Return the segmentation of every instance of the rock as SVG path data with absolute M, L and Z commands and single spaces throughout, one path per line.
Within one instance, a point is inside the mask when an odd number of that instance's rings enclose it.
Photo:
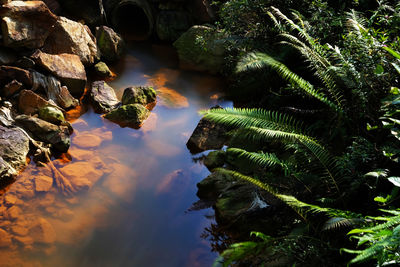
M 31 58 L 24 56 L 23 56 L 15 62 L 15 65 L 20 68 L 25 69 L 33 69 L 35 67 L 35 63 Z
M 184 11 L 168 10 L 162 10 L 158 15 L 156 21 L 156 29 L 157 35 L 160 40 L 167 41 L 175 41 L 186 31 L 194 24 L 191 19 L 190 14 Z
M 120 103 L 117 98 L 117 97 L 113 88 L 109 86 L 106 82 L 102 81 L 96 81 L 92 83 L 92 85 L 90 93 L 90 99 L 94 109 L 96 113 L 106 113 L 111 111 L 116 108 L 117 108 Z
M 25 246 L 29 246 L 33 244 L 34 242 L 34 240 L 29 236 L 14 236 L 13 239 L 19 243 Z
M 30 90 L 22 90 L 19 96 L 18 108 L 20 112 L 24 114 L 29 115 L 36 113 L 39 109 L 50 105 L 50 103 L 42 97 Z
M 39 118 L 48 122 L 58 125 L 59 125 L 66 120 L 65 119 L 62 111 L 54 107 L 48 106 L 46 106 L 39 109 Z
M 110 69 L 108 67 L 104 62 L 100 62 L 96 64 L 95 64 L 94 68 L 94 72 L 98 77 L 103 78 L 112 78 L 114 76 Z
M 73 138 L 73 144 L 81 148 L 86 149 L 90 149 L 95 148 L 101 145 L 102 141 L 102 140 L 99 136 L 91 134 L 85 133 L 87 134 L 80 134 Z
M 11 82 L 5 85 L 2 91 L 2 95 L 7 98 L 8 98 L 16 93 L 22 88 L 23 84 L 19 82 L 16 80 L 12 80 Z
M 221 149 L 226 142 L 227 142 L 228 138 L 226 134 L 229 130 L 227 127 L 210 121 L 204 118 L 202 118 L 199 122 L 188 141 L 186 144 L 191 153 L 195 154 L 206 150 Z
M 13 1 L 0 7 L 0 15 L 2 19 L 2 30 L 3 42 L 5 46 L 14 48 L 23 47 L 30 49 L 41 48 L 44 44 L 46 39 L 52 31 L 57 19 L 57 18 L 47 7 L 42 1 Z
M 47 192 L 51 190 L 53 183 L 53 178 L 47 176 L 39 175 L 41 176 L 36 176 L 34 179 L 35 187 L 35 191 L 38 192 Z
M 0 125 L 0 157 L 14 168 L 17 170 L 21 170 L 22 168 L 26 166 L 26 160 L 29 150 L 29 139 L 20 129 L 16 128 L 7 128 Z
M 33 56 L 37 64 L 44 68 L 55 76 L 60 79 L 61 82 L 65 84 L 73 95 L 79 95 L 79 96 L 83 94 L 87 79 L 85 69 L 78 56 L 73 54 L 64 54 L 53 55 L 37 51 Z
M 226 173 L 214 172 L 197 184 L 198 190 L 197 195 L 200 199 L 205 200 L 217 200 L 218 196 L 222 194 L 224 191 L 237 182 L 237 179 Z
M 7 66 L 0 66 L 0 86 L 4 86 L 14 80 L 15 80 L 22 83 L 26 88 L 31 88 L 33 84 L 32 76 L 30 72 L 26 70 L 17 67 Z
M 51 244 L 55 242 L 56 240 L 56 235 L 55 231 L 53 227 L 47 220 L 43 218 L 39 218 L 32 228 L 30 228 L 30 235 L 33 239 L 35 243 Z
M 150 114 L 150 111 L 146 109 L 143 105 L 137 104 L 127 104 L 129 105 L 124 105 L 110 112 L 105 115 L 105 118 L 109 120 L 119 124 L 124 127 L 125 126 L 127 126 L 135 128 L 139 128 L 142 123 L 147 119 Z
M 59 169 L 60 172 L 65 175 L 65 177 L 69 178 L 74 187 L 80 190 L 88 190 L 103 176 L 105 167 L 104 163 L 100 160 L 93 160 L 93 159 L 86 162 L 76 162 L 65 166 Z
M 18 199 L 16 195 L 8 193 L 4 198 L 4 205 L 8 207 L 10 207 L 14 205 L 17 201 Z
M 17 116 L 15 120 L 17 124 L 32 134 L 33 138 L 40 141 L 53 145 L 51 146 L 58 151 L 63 153 L 68 151 L 70 144 L 69 130 L 67 126 L 57 126 L 48 122 L 38 118 L 25 115 Z
M 12 64 L 16 62 L 18 57 L 15 51 L 9 48 L 5 47 L 0 47 L 0 65 L 8 65 Z
M 22 212 L 22 210 L 17 206 L 13 206 L 11 207 L 6 211 L 5 216 L 8 220 L 13 221 L 17 219 L 18 219 L 18 218 Z
M 210 170 L 215 169 L 213 168 L 221 167 L 224 165 L 225 161 L 225 152 L 223 151 L 213 151 L 209 153 L 204 160 L 204 165 Z
M 98 49 L 100 50 L 101 56 L 105 61 L 111 62 L 116 61 L 121 57 L 123 53 L 125 48 L 125 44 L 122 38 L 119 34 L 115 33 L 114 30 L 106 26 L 101 26 L 96 28 L 96 36 Z
M 186 32 L 173 44 L 177 51 L 182 67 L 202 71 L 208 71 L 211 73 L 216 73 L 221 72 L 225 62 L 224 57 L 227 51 L 227 45 L 226 36 L 222 33 L 213 28 L 205 26 L 193 26 Z
M 57 105 L 64 109 L 68 109 L 79 105 L 79 101 L 72 96 L 66 86 L 61 86 L 60 81 L 51 75 L 47 76 L 41 74 L 35 71 L 32 72 L 33 82 L 33 86 L 32 90 L 41 89 L 45 91 L 49 100 L 55 105 Z
M 0 184 L 3 182 L 9 181 L 15 178 L 18 174 L 17 170 L 8 163 L 9 162 L 4 161 L 4 159 L 0 157 Z
M 13 225 L 12 227 L 11 225 L 11 229 L 10 227 L 12 233 L 18 236 L 25 236 L 29 233 L 29 229 L 20 225 Z
M 56 55 L 61 54 L 73 54 L 78 56 L 83 64 L 86 66 L 92 65 L 98 57 L 98 52 L 95 38 L 88 27 L 78 22 L 73 21 L 68 19 L 64 17 L 59 17 L 55 25 L 54 30 L 47 39 L 45 45 L 42 50 L 43 52 Z M 81 2 L 77 5 L 81 5 L 85 2 L 80 1 Z
M 154 87 L 146 86 L 139 86 L 135 87 L 130 87 L 125 89 L 123 93 L 122 99 L 122 103 L 123 105 L 132 104 L 139 104 L 146 105 L 155 101 L 156 101 L 156 91 L 152 88 Z
M 4 230 L 0 228 L 0 248 L 10 247 L 12 244 L 12 240 L 10 235 Z
M 60 11 L 60 5 L 57 0 L 43 0 L 43 1 L 47 6 L 54 14 L 58 14 Z

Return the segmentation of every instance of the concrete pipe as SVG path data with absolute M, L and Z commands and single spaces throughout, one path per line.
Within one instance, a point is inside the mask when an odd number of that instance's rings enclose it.
M 113 9 L 111 15 L 111 22 L 115 29 L 129 39 L 140 40 L 145 40 L 150 38 L 153 32 L 154 26 L 154 21 L 153 12 L 149 3 L 145 0 L 121 0 Z

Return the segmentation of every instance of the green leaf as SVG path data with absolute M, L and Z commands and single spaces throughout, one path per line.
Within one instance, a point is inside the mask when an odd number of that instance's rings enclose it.
M 378 64 L 376 67 L 375 72 L 375 74 L 380 75 L 384 73 L 384 69 L 383 66 Z
M 375 196 L 374 201 L 381 203 L 386 203 L 388 199 L 388 197 L 384 198 L 381 196 L 377 196 L 379 197 L 376 197 Z
M 366 229 L 355 229 L 351 230 L 351 231 L 346 234 L 348 235 L 362 233 L 373 233 L 373 231 Z
M 400 187 L 400 177 L 389 177 L 388 180 L 394 185 L 398 187 Z
M 386 47 L 383 47 L 383 49 L 390 53 L 390 54 L 398 59 L 400 59 L 400 54 L 392 49 L 388 47 L 384 46 Z

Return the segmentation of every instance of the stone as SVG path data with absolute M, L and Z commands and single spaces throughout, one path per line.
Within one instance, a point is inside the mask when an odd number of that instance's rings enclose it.
M 13 1 L 0 7 L 0 15 L 2 19 L 2 30 L 3 42 L 5 46 L 15 48 L 22 47 L 30 49 L 35 49 L 43 46 L 47 38 L 52 31 L 57 19 L 57 18 L 47 7 L 42 1 Z
M 3 182 L 11 181 L 12 180 L 18 175 L 18 171 L 2 158 L 0 156 L 0 184 Z
M 11 231 L 14 235 L 21 236 L 25 236 L 29 233 L 29 229 L 23 226 L 19 225 L 14 225 L 10 227 Z
M 92 149 L 97 147 L 101 145 L 102 141 L 102 140 L 99 136 L 87 133 L 83 134 L 80 134 L 74 137 L 73 142 L 73 144 L 81 148 L 86 149 Z
M 0 228 L 0 248 L 10 247 L 12 244 L 12 242 L 11 235 L 10 235 L 4 230 Z
M 47 220 L 43 218 L 39 218 L 36 222 L 30 229 L 30 235 L 33 239 L 35 243 L 50 244 L 54 243 L 56 240 L 56 233 L 53 227 Z
M 42 108 L 51 105 L 47 100 L 30 90 L 22 90 L 19 95 L 18 106 L 19 111 L 24 114 L 29 115 L 36 113 Z
M 221 167 L 224 165 L 225 161 L 225 152 L 223 151 L 212 151 L 205 157 L 204 161 L 204 165 L 210 170 L 215 169 L 213 168 Z
M 95 38 L 87 26 L 64 17 L 59 17 L 54 27 L 54 31 L 49 36 L 46 41 L 46 43 L 42 50 L 43 52 L 56 55 L 63 54 L 72 54 L 77 55 L 82 63 L 86 66 L 92 65 L 98 57 L 98 51 Z M 84 4 L 81 0 L 78 5 Z
M 62 83 L 65 84 L 73 95 L 79 95 L 79 96 L 83 94 L 87 79 L 86 75 L 85 68 L 78 56 L 73 54 L 68 54 L 64 53 L 55 55 L 45 53 L 37 51 L 33 56 L 37 64 L 44 68 L 58 78 L 59 78 Z
M 139 104 L 127 104 L 129 105 L 124 105 L 110 112 L 105 115 L 105 118 L 122 126 L 127 126 L 135 128 L 139 128 L 144 121 L 145 120 L 149 117 L 150 113 L 150 111 L 146 109 L 143 105 Z
M 53 148 L 62 153 L 67 152 L 70 145 L 70 141 L 69 130 L 67 126 L 58 126 L 38 118 L 25 115 L 18 115 L 15 120 L 18 125 L 23 128 L 27 131 L 30 132 L 35 139 L 52 145 Z
M 33 69 L 35 66 L 35 62 L 31 58 L 24 56 L 23 56 L 15 62 L 15 65 L 20 68 L 25 69 Z
M 17 61 L 18 57 L 15 51 L 12 49 L 5 47 L 0 47 L 0 65 L 9 65 L 14 63 Z
M 231 186 L 236 182 L 237 182 L 237 179 L 226 173 L 216 172 L 214 172 L 197 184 L 198 190 L 197 195 L 200 199 L 205 200 L 217 200 L 218 196 Z
M 5 217 L 11 221 L 13 221 L 17 219 L 18 219 L 18 218 L 22 212 L 22 210 L 17 206 L 13 206 L 11 207 L 6 211 L 5 216 Z
M 65 177 L 69 178 L 74 187 L 80 190 L 88 190 L 101 178 L 104 173 L 104 169 L 105 167 L 103 161 L 90 161 L 88 162 L 76 162 L 65 166 L 59 169 L 59 170 Z
M 186 144 L 191 153 L 195 154 L 206 150 L 221 149 L 228 140 L 228 136 L 225 134 L 230 131 L 227 127 L 210 121 L 204 118 L 202 118 L 199 122 L 188 141 Z
M 32 76 L 30 72 L 24 69 L 18 68 L 19 67 L 7 66 L 0 66 L 0 86 L 2 87 L 11 82 L 15 80 L 21 83 L 27 88 L 31 88 L 33 84 Z
M 122 99 L 122 103 L 123 105 L 132 104 L 139 104 L 146 105 L 148 104 L 156 101 L 156 91 L 150 86 L 138 86 L 134 87 L 130 87 L 125 89 L 123 93 Z
M 21 169 L 26 166 L 26 162 L 29 149 L 29 138 L 20 129 L 16 128 L 7 128 L 0 125 L 0 157 L 12 167 L 16 169 L 17 171 Z
M 4 205 L 9 207 L 14 205 L 17 201 L 18 199 L 16 195 L 12 194 L 6 194 L 6 196 L 4 198 Z
M 117 97 L 113 88 L 108 85 L 105 81 L 96 81 L 92 83 L 90 94 L 90 99 L 93 106 L 95 112 L 100 113 L 107 113 L 113 110 L 118 107 L 120 103 L 117 98 Z
M 96 36 L 98 49 L 100 50 L 101 56 L 105 61 L 111 62 L 116 61 L 121 57 L 123 53 L 125 48 L 125 44 L 122 38 L 119 34 L 115 33 L 114 30 L 106 26 L 101 26 L 96 28 Z
M 196 25 L 180 36 L 180 38 L 174 42 L 174 46 L 177 50 L 180 61 L 181 67 L 201 71 L 207 71 L 214 74 L 221 72 L 225 62 L 224 58 L 228 48 L 227 36 L 223 33 L 213 28 L 206 26 L 200 26 Z
M 7 98 L 11 97 L 13 95 L 18 92 L 22 87 L 24 85 L 16 80 L 12 80 L 11 82 L 5 85 L 2 91 L 2 95 Z
M 162 10 L 158 15 L 156 21 L 156 32 L 159 39 L 165 41 L 175 41 L 193 25 L 190 14 L 187 12 L 179 10 Z
M 98 63 L 94 65 L 94 71 L 95 75 L 96 75 L 101 78 L 111 78 L 115 76 L 113 74 L 107 65 L 103 62 L 98 62 Z
M 53 178 L 46 176 L 41 175 L 39 176 L 35 176 L 34 181 L 35 187 L 35 191 L 38 192 L 47 192 L 51 190 L 53 183 Z
M 65 119 L 62 111 L 54 107 L 50 106 L 46 106 L 39 109 L 39 118 L 48 122 L 58 125 L 59 125 L 66 120 Z
M 34 242 L 34 240 L 29 236 L 14 236 L 13 239 L 19 243 L 25 246 L 29 246 L 33 244 Z

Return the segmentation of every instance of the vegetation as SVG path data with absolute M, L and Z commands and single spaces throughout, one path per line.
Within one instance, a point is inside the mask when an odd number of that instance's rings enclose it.
M 236 68 L 228 68 L 237 79 L 236 87 L 243 87 L 253 75 L 263 74 L 271 80 L 260 79 L 256 90 L 257 100 L 247 101 L 246 108 L 212 109 L 203 112 L 205 118 L 232 128 L 230 150 L 238 159 L 247 161 L 253 171 L 245 175 L 231 165 L 213 171 L 228 173 L 232 176 L 253 184 L 271 194 L 289 206 L 306 226 L 300 234 L 292 234 L 296 224 L 286 222 L 294 227 L 273 237 L 257 232 L 251 233 L 252 240 L 234 244 L 222 254 L 218 260 L 223 266 L 242 265 L 265 266 L 285 257 L 284 265 L 307 266 L 311 264 L 329 266 L 366 262 L 379 265 L 394 265 L 400 263 L 400 210 L 399 193 L 400 181 L 399 166 L 400 144 L 399 117 L 400 91 L 397 87 L 400 75 L 400 27 L 400 4 L 386 1 L 261 1 L 232 0 L 219 4 L 221 20 L 217 25 L 229 34 L 237 36 L 236 51 L 228 60 Z M 324 257 L 333 252 L 342 252 L 343 258 L 332 262 L 324 262 Z M 247 91 L 250 95 L 253 87 L 247 87 Z M 272 177 L 279 177 L 278 185 Z M 333 236 L 329 232 L 340 233 Z

